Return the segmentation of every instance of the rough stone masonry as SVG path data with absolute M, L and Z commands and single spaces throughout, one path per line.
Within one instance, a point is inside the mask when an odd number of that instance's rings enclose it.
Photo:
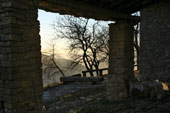
M 41 65 L 40 42 L 39 29 L 39 23 L 37 20 L 37 15 L 38 9 L 34 5 L 33 1 L 29 0 L 0 0 L 0 113 L 42 113 L 42 88 Z
M 170 82 L 170 2 L 166 1 L 164 1 L 164 2 L 156 4 L 142 10 L 141 13 L 141 39 L 140 60 L 140 64 L 141 80 L 145 81 L 147 80 L 152 81 L 157 79 L 161 81 L 168 82 Z
M 39 30 L 39 23 L 37 20 L 38 4 L 39 0 L 0 0 L 0 113 L 42 113 L 42 88 L 41 65 L 40 41 Z M 140 59 L 141 61 L 140 65 L 142 80 L 148 80 L 159 79 L 162 81 L 166 81 L 170 80 L 170 43 L 169 39 L 170 33 L 170 13 L 169 2 L 165 3 L 156 4 L 143 10 L 142 9 L 141 34 L 141 49 L 140 53 L 141 55 Z M 122 100 L 128 96 L 127 91 L 127 81 L 132 77 L 133 73 L 133 25 L 128 22 L 120 22 L 110 25 L 110 43 L 109 76 L 108 82 L 107 93 L 108 99 L 113 100 Z
M 129 79 L 132 79 L 133 75 L 133 59 L 134 55 L 133 44 L 133 24 L 129 22 L 123 21 L 119 21 L 114 24 L 110 24 L 110 28 L 109 32 L 110 37 L 109 44 L 110 53 L 109 51 L 109 72 L 108 79 L 107 92 L 107 96 L 109 100 L 120 100 L 124 99 L 128 97 L 128 83 Z

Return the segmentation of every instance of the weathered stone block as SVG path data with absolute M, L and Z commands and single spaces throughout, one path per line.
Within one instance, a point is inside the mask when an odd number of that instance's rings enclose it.
M 40 113 L 42 112 L 41 108 L 42 104 L 41 97 L 42 99 L 42 82 L 41 71 L 40 44 L 39 27 L 39 23 L 37 20 L 38 15 L 37 14 L 38 9 L 34 5 L 35 1 L 25 0 L 0 0 L 0 106 L 2 105 L 1 101 L 5 102 L 4 103 L 4 109 L 6 113 L 25 113 L 32 112 Z M 35 80 L 39 80 L 35 86 L 31 83 Z M 0 113 L 3 111 L 0 109 Z
M 133 58 L 134 54 L 133 49 L 133 24 L 129 24 L 125 22 L 118 22 L 115 24 L 111 24 L 110 27 L 110 34 L 109 47 L 110 51 L 109 62 L 109 72 L 107 88 L 107 96 L 109 100 L 121 100 L 127 97 L 128 96 L 127 92 L 128 88 L 128 82 L 133 76 Z
M 152 80 L 158 79 L 161 81 L 170 81 L 169 67 L 170 63 L 170 57 L 169 59 L 170 54 L 169 49 L 170 51 L 170 37 L 169 39 L 170 31 L 170 14 L 169 16 L 170 10 L 170 4 L 169 2 L 167 3 L 163 2 L 151 6 L 142 10 L 141 13 L 141 38 L 140 61 L 140 73 L 141 77 L 140 78 L 145 81 L 145 80 L 149 80 L 154 81 Z

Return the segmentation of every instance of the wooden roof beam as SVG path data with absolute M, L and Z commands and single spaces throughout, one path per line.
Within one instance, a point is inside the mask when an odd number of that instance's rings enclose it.
M 110 10 L 97 7 L 92 5 L 85 2 L 83 2 L 79 0 L 42 0 L 39 4 L 39 8 L 47 11 L 54 12 L 62 14 L 66 14 L 73 15 L 79 17 L 92 18 L 98 20 L 112 21 L 123 20 L 129 20 L 137 22 L 140 21 L 140 17 L 134 16 L 132 16 L 128 14 L 123 13 Z

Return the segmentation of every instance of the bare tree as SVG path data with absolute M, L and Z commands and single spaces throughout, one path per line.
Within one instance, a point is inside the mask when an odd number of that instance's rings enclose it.
M 69 40 L 69 48 L 73 56 L 72 55 L 73 62 L 71 66 L 73 69 L 77 64 L 82 63 L 83 63 L 88 71 L 90 71 L 91 76 L 93 76 L 93 72 L 91 71 L 94 69 L 99 69 L 99 66 L 101 62 L 104 62 L 108 60 L 108 43 L 109 37 L 108 32 L 108 28 L 99 24 L 99 22 L 97 22 L 91 25 L 90 24 L 88 19 L 80 18 L 76 18 L 72 16 L 64 16 L 61 20 L 54 23 L 53 26 L 57 33 L 56 32 L 56 37 L 58 38 L 65 39 Z
M 134 47 L 136 51 L 135 55 L 136 53 L 136 62 L 137 70 L 139 70 L 139 56 L 140 52 L 139 54 L 140 44 L 140 35 L 139 37 L 140 31 L 140 22 L 138 22 L 134 27 Z M 139 16 L 140 15 L 138 11 L 137 13 L 134 14 L 137 16 Z
M 44 52 L 42 61 L 43 63 L 43 72 L 45 76 L 46 74 L 48 80 L 49 77 L 56 76 L 54 75 L 61 73 L 64 78 L 65 75 L 61 68 L 60 67 L 59 65 L 58 67 L 55 57 L 55 47 L 53 43 L 52 45 L 50 45 L 52 48 L 51 54 L 50 52 Z

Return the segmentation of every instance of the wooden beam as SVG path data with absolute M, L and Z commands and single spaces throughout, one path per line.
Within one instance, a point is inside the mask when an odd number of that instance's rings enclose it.
M 83 2 L 80 0 L 42 0 L 39 4 L 39 8 L 47 11 L 54 12 L 62 14 L 66 14 L 73 15 L 79 17 L 92 18 L 98 20 L 112 21 L 123 20 L 127 20 L 140 21 L 140 18 L 135 16 L 132 16 L 128 14 L 123 13 L 110 10 L 97 7 L 93 5 L 86 3 L 88 2 Z
M 92 82 L 92 84 L 95 84 L 96 82 L 100 82 L 104 80 L 104 78 L 102 77 L 60 77 L 60 81 L 65 83 L 78 82 Z

